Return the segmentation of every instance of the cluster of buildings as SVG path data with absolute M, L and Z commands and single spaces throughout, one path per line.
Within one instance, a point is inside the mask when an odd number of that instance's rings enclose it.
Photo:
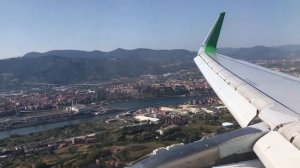
M 110 101 L 114 100 L 125 99 L 129 96 L 142 98 L 146 97 L 186 95 L 197 92 L 201 93 L 205 90 L 211 90 L 207 82 L 200 76 L 195 73 L 182 70 L 176 73 L 170 73 L 162 75 L 146 75 L 133 79 L 127 79 L 103 85 L 75 85 L 59 86 L 43 84 L 39 85 L 25 87 L 15 91 L 4 91 L 0 93 L 0 129 L 5 129 L 22 127 L 70 119 L 79 116 L 79 114 L 89 114 L 89 112 L 95 112 L 92 114 L 102 114 L 103 108 L 107 107 Z M 179 116 L 169 118 L 162 114 L 156 113 L 161 118 L 158 118 L 167 122 L 165 123 L 176 123 L 178 124 L 185 123 L 187 119 L 185 117 Z M 214 103 L 218 101 L 212 98 L 205 100 L 196 100 L 192 102 L 193 104 Z M 146 120 L 145 117 L 151 117 L 151 115 L 147 116 L 142 115 L 138 120 Z
M 213 106 L 223 104 L 223 103 L 218 97 L 214 95 L 211 95 L 202 99 L 195 99 L 190 101 L 189 104 L 194 105 L 204 105 Z
M 17 94 L 8 92 L 0 94 L 0 115 L 5 116 L 14 115 L 17 113 L 36 112 L 48 110 L 61 110 L 68 106 L 70 106 L 73 104 L 89 104 L 96 101 L 97 97 L 97 92 L 92 92 L 87 89 L 75 87 L 65 87 L 65 89 L 58 89 L 54 86 L 43 90 L 23 90 Z
M 156 123 L 154 124 L 160 123 L 161 127 L 160 134 L 165 131 L 175 127 L 176 126 L 187 125 L 194 114 L 215 114 L 224 110 L 226 110 L 226 108 L 219 99 L 212 96 L 202 100 L 193 100 L 190 102 L 199 102 L 195 104 L 190 103 L 171 107 L 159 107 L 155 108 L 151 107 L 151 108 L 140 109 L 133 112 L 132 115 L 135 120 L 141 123 Z M 203 102 L 205 102 L 208 104 L 203 104 Z M 206 105 L 211 105 L 211 107 L 210 107 Z
M 0 130 L 1 130 L 24 127 L 29 126 L 48 123 L 60 121 L 77 118 L 86 117 L 94 115 L 91 110 L 83 105 L 76 105 L 78 106 L 73 106 L 67 107 L 67 110 L 53 110 L 49 112 L 42 112 L 34 114 L 21 116 L 19 117 L 10 117 L 0 118 Z M 81 107 L 76 107 L 79 106 Z
M 186 74 L 190 72 L 182 71 L 177 72 L 179 73 L 172 73 L 166 74 L 162 76 L 152 75 L 145 75 L 138 78 L 134 80 L 130 80 L 111 84 L 104 89 L 110 94 L 118 94 L 122 95 L 122 94 L 138 96 L 157 95 L 161 96 L 166 95 L 179 95 L 188 94 L 192 91 L 201 90 L 201 91 L 210 89 L 209 84 L 201 77 L 193 78 Z
M 158 96 L 186 95 L 192 92 L 201 90 L 210 89 L 208 83 L 200 76 L 194 77 L 195 74 L 189 74 L 192 72 L 180 71 L 177 73 L 173 73 L 162 75 L 144 75 L 135 79 L 122 80 L 104 85 L 75 85 L 59 86 L 43 84 L 39 85 L 29 86 L 12 91 L 4 91 L 0 92 L 0 116 L 8 116 L 15 115 L 20 112 L 36 112 L 48 110 L 61 110 L 73 104 L 89 104 L 102 102 L 106 100 L 127 98 L 129 96 L 145 97 Z
M 56 140 L 53 141 L 33 143 L 29 143 L 25 145 L 21 146 L 17 146 L 13 149 L 9 150 L 2 150 L 0 153 L 0 162 L 2 159 L 6 159 L 11 157 L 15 157 L 19 155 L 25 155 L 28 157 L 33 156 L 33 155 L 42 153 L 54 151 L 54 150 L 66 147 L 70 145 L 77 144 L 82 144 L 95 143 L 97 140 L 96 136 L 98 135 L 96 134 L 90 134 L 82 136 Z

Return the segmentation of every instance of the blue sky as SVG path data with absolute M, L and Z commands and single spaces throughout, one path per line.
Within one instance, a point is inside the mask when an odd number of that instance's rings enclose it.
M 132 49 L 137 48 L 168 49 L 185 49 L 196 51 L 218 15 L 222 11 L 226 12 L 225 20 L 219 43 L 219 47 L 248 47 L 260 45 L 273 46 L 291 44 L 300 44 L 300 1 L 296 0 L 194 0 L 0 0 L 0 58 L 21 56 L 30 51 L 42 52 L 57 49 L 97 50 L 108 51 L 118 48 Z

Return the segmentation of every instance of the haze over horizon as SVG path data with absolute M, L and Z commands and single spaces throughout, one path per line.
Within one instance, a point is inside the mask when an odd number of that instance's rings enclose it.
M 223 29 L 221 34 L 219 47 L 249 47 L 261 45 L 268 46 L 274 46 L 292 44 L 300 44 L 300 34 L 298 29 L 300 25 L 300 12 L 298 9 L 300 2 L 291 0 L 285 2 L 278 0 L 273 1 L 249 0 L 242 1 L 234 0 L 230 1 L 220 0 L 208 0 L 202 1 L 190 0 L 186 1 L 180 0 L 172 0 L 155 1 L 147 0 L 143 1 L 133 0 L 116 0 L 112 1 L 104 0 L 100 1 L 92 0 L 87 2 L 78 0 L 70 1 L 61 1 L 57 0 L 47 1 L 30 0 L 26 1 L 17 0 L 13 1 L 0 1 L 0 21 L 2 25 L 0 28 L 0 59 L 21 56 L 31 51 L 42 52 L 53 50 L 71 49 L 93 51 L 91 50 L 110 51 L 118 48 L 131 49 L 140 48 L 163 49 L 186 49 L 192 51 L 197 51 L 216 18 L 220 12 L 225 11 L 226 15 Z

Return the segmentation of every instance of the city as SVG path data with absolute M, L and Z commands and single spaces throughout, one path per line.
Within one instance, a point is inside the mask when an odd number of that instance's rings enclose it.
M 44 132 L 31 133 L 27 135 L 13 135 L 0 141 L 9 143 L 1 143 L 1 165 L 17 166 L 22 159 L 33 160 L 27 164 L 37 164 L 36 160 L 52 165 L 58 165 L 63 163 L 70 166 L 65 160 L 71 157 L 51 158 L 51 162 L 44 159 L 59 151 L 65 156 L 68 148 L 78 151 L 82 148 L 90 148 L 94 145 L 101 146 L 100 151 L 92 157 L 100 156 L 101 151 L 105 153 L 104 157 L 100 157 L 100 162 L 95 157 L 85 163 L 70 162 L 71 165 L 85 165 L 96 164 L 96 160 L 102 164 L 118 167 L 123 166 L 158 148 L 175 143 L 186 143 L 236 128 L 237 124 L 200 74 L 196 71 L 178 71 L 180 72 L 165 74 L 160 76 L 154 75 L 145 75 L 131 79 L 123 79 L 99 86 L 95 85 L 56 86 L 48 85 L 40 85 L 33 88 L 24 86 L 23 90 L 2 92 L 2 114 L 1 126 L 3 130 L 75 119 L 82 118 L 96 118 L 92 120 L 75 125 L 71 125 Z M 149 102 L 142 107 L 112 107 L 114 103 L 118 106 L 121 102 L 128 102 L 133 101 L 141 99 Z M 160 101 L 161 105 L 150 104 L 156 97 Z M 124 148 L 124 144 L 132 144 L 132 149 Z M 112 117 L 97 119 L 98 117 L 108 114 Z M 177 105 L 178 100 L 183 102 Z M 110 136 L 103 137 L 106 133 Z M 162 102 L 166 100 L 166 106 Z M 134 155 L 129 157 L 127 153 Z M 71 156 L 75 159 L 79 156 Z M 67 134 L 61 133 L 67 131 Z
M 237 123 L 220 100 L 216 96 L 202 76 L 196 71 L 181 70 L 177 72 L 160 75 L 144 75 L 133 78 L 124 78 L 104 84 L 88 84 L 59 86 L 42 84 L 33 86 L 24 86 L 20 89 L 12 91 L 7 90 L 1 92 L 1 130 L 7 130 L 32 126 L 78 119 L 84 119 L 78 123 L 25 135 L 13 134 L 9 137 L 2 137 L 0 144 L 1 149 L 0 158 L 1 165 L 15 167 L 23 164 L 24 159 L 28 162 L 27 166 L 38 164 L 61 166 L 95 166 L 118 167 L 129 166 L 141 157 L 148 154 L 152 155 L 162 150 L 167 150 L 174 147 L 233 130 L 239 127 Z M 280 68 L 285 61 L 259 61 L 255 63 L 289 73 L 295 76 L 299 74 L 297 61 L 291 61 L 290 71 Z M 132 102 L 144 99 L 144 103 L 137 102 L 138 106 L 134 106 Z M 78 163 L 78 157 L 86 156 L 87 158 Z M 98 149 L 94 151 L 92 147 L 96 145 Z M 160 101 L 157 105 L 156 99 Z M 75 156 L 72 152 L 76 151 Z

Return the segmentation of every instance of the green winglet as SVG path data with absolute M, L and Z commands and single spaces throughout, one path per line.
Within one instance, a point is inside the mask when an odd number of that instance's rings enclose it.
M 216 22 L 210 32 L 205 41 L 203 45 L 205 53 L 209 54 L 213 54 L 216 53 L 217 49 L 218 38 L 219 38 L 220 33 L 224 18 L 225 14 L 225 12 L 222 12 L 218 18 Z

